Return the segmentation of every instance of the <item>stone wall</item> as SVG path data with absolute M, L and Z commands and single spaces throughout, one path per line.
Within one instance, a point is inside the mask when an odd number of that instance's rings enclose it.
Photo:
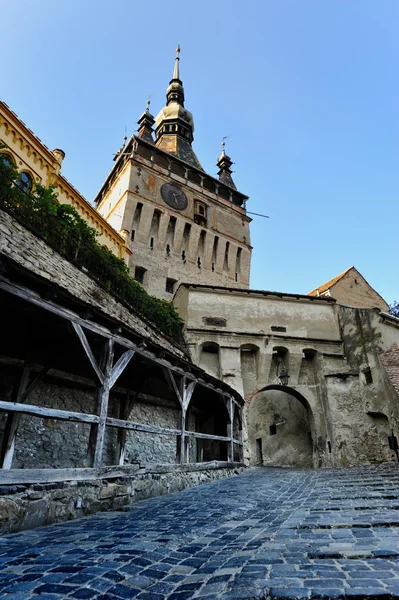
M 90 430 L 90 424 L 68 422 L 59 420 L 22 415 L 18 430 L 12 469 L 85 467 Z M 51 370 L 29 397 L 29 403 L 39 406 L 92 414 L 96 414 L 96 390 L 89 381 L 79 383 L 70 381 L 66 375 L 62 380 L 62 374 L 55 375 Z M 172 464 L 176 459 L 176 435 L 162 435 L 128 430 L 127 435 L 124 464 L 143 463 Z M 154 398 L 139 398 L 130 415 L 129 420 L 143 424 L 171 428 L 178 428 L 178 411 L 177 405 Z M 21 369 L 4 365 L 0 366 L 0 396 L 11 401 L 13 392 L 17 388 L 21 374 Z M 103 465 L 117 465 L 117 428 L 106 427 L 106 431 L 103 458 Z M 120 395 L 111 393 L 108 412 L 109 417 L 118 418 Z M 5 412 L 0 412 L 0 443 L 2 437 L 7 416 Z
M 180 468 L 151 470 L 121 479 L 85 481 L 69 481 L 58 483 L 41 483 L 26 485 L 0 485 L 0 533 L 5 534 L 82 517 L 100 511 L 120 511 L 143 499 L 175 492 L 215 480 L 233 476 L 241 471 L 241 467 L 218 468 L 217 466 L 208 465 L 204 468 L 188 465 Z

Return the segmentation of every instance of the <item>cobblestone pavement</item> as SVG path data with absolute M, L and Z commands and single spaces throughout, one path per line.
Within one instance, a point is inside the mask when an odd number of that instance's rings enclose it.
M 326 470 L 254 468 L 235 478 L 211 483 L 179 493 L 139 502 L 128 512 L 102 514 L 67 523 L 6 536 L 0 539 L 0 598 L 18 600 L 95 599 L 102 600 L 136 598 L 142 600 L 182 600 L 198 598 L 229 600 L 260 598 L 379 598 L 399 598 L 399 469 L 397 465 L 356 469 Z

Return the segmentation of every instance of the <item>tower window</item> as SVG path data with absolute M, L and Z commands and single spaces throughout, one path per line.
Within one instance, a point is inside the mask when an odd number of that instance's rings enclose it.
M 144 282 L 147 270 L 142 267 L 137 266 L 135 269 L 134 277 L 137 282 L 141 284 L 144 284 Z
M 202 202 L 195 200 L 194 205 L 194 222 L 203 227 L 207 227 L 207 205 Z
M 166 284 L 165 288 L 166 292 L 173 294 L 174 292 L 174 291 L 176 280 L 168 278 L 166 280 Z

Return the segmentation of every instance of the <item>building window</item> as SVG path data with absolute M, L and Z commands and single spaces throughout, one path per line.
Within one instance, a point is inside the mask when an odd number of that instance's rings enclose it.
M 277 433 L 277 429 L 276 424 L 273 424 L 269 426 L 269 433 L 272 437 L 272 435 L 276 435 Z
M 207 227 L 207 205 L 202 202 L 195 200 L 194 203 L 194 222 L 199 225 L 203 227 Z
M 174 291 L 176 280 L 168 278 L 166 280 L 166 286 L 165 288 L 166 292 L 173 294 L 174 292 Z
M 5 166 L 10 167 L 14 165 L 13 161 L 10 155 L 6 153 L 2 152 L 1 154 L 0 152 L 0 160 Z
M 25 172 L 22 172 L 18 180 L 17 184 L 18 186 L 23 192 L 28 193 L 32 188 L 33 182 L 32 178 L 29 173 Z
M 144 284 L 145 275 L 146 273 L 146 269 L 137 266 L 135 269 L 134 277 L 137 282 L 141 284 Z

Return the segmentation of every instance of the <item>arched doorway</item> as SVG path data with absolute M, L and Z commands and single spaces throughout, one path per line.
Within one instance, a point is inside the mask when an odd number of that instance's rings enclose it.
M 313 467 L 313 416 L 308 402 L 298 391 L 287 386 L 275 385 L 269 385 L 258 392 L 253 398 L 248 411 L 248 434 L 252 465 L 276 466 Z

